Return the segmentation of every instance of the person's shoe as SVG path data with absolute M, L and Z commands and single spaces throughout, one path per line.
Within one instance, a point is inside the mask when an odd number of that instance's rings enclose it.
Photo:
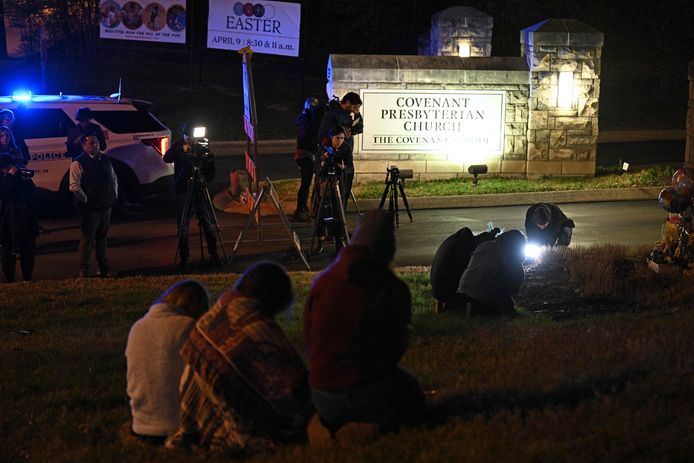
M 188 269 L 188 260 L 186 259 L 180 259 L 179 263 L 177 268 L 179 273 L 185 273 Z
M 80 270 L 78 276 L 80 278 L 88 278 L 89 276 L 89 272 L 86 270 Z
M 314 254 L 319 254 L 323 253 L 324 249 L 324 239 L 322 238 L 318 238 L 316 243 L 316 247 L 314 249 Z

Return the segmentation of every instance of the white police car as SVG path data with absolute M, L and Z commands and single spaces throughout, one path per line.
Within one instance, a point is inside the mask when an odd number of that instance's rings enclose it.
M 134 199 L 167 191 L 172 186 L 173 166 L 163 162 L 162 158 L 171 143 L 171 131 L 149 111 L 151 104 L 145 101 L 127 98 L 93 96 L 16 94 L 0 97 L 0 109 L 9 108 L 15 113 L 13 132 L 23 137 L 28 146 L 31 155 L 28 168 L 34 170 L 34 182 L 39 189 L 39 193 L 59 193 L 62 201 L 69 200 L 69 166 L 72 160 L 66 153 L 66 139 L 68 132 L 76 123 L 74 117 L 78 108 L 87 107 L 91 109 L 93 121 L 102 127 L 108 146 L 107 153 L 111 160 L 119 182 L 119 201 Z

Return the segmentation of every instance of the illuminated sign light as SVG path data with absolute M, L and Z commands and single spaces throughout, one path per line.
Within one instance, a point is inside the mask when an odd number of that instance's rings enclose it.
M 463 42 L 459 42 L 458 47 L 458 56 L 461 57 L 470 57 L 471 55 L 471 46 L 469 42 L 461 41 Z
M 363 119 L 368 121 L 360 138 L 360 152 L 370 152 L 445 153 L 451 159 L 459 157 L 462 162 L 481 164 L 485 159 L 503 154 L 504 146 L 506 96 L 504 91 L 480 90 L 401 90 L 361 89 Z
M 193 138 L 202 138 L 206 137 L 206 127 L 195 127 L 193 130 Z
M 573 72 L 569 71 L 563 71 L 559 73 L 558 86 L 557 106 L 560 108 L 571 108 L 573 101 Z
M 19 91 L 15 91 L 12 96 L 12 100 L 16 102 L 26 102 L 31 101 L 32 97 L 32 93 L 30 91 L 20 90 Z

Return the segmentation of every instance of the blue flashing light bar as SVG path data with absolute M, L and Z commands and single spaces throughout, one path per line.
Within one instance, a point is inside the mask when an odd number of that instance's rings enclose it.
M 12 100 L 16 102 L 27 102 L 31 101 L 32 97 L 32 95 L 31 91 L 23 90 L 17 90 L 19 91 L 14 91 L 12 95 Z

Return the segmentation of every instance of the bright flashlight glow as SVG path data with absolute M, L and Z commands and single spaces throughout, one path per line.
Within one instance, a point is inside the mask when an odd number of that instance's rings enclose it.
M 12 100 L 18 102 L 27 102 L 31 100 L 32 95 L 30 91 L 21 90 L 19 91 L 14 91 L 12 96 Z
M 526 258 L 535 260 L 539 258 L 542 252 L 542 250 L 540 246 L 531 243 L 527 243 L 525 249 L 525 254 Z
M 567 71 L 559 72 L 557 106 L 560 108 L 571 108 L 572 104 L 573 96 L 573 72 Z
M 206 127 L 195 127 L 193 130 L 193 138 L 202 138 L 206 137 Z

